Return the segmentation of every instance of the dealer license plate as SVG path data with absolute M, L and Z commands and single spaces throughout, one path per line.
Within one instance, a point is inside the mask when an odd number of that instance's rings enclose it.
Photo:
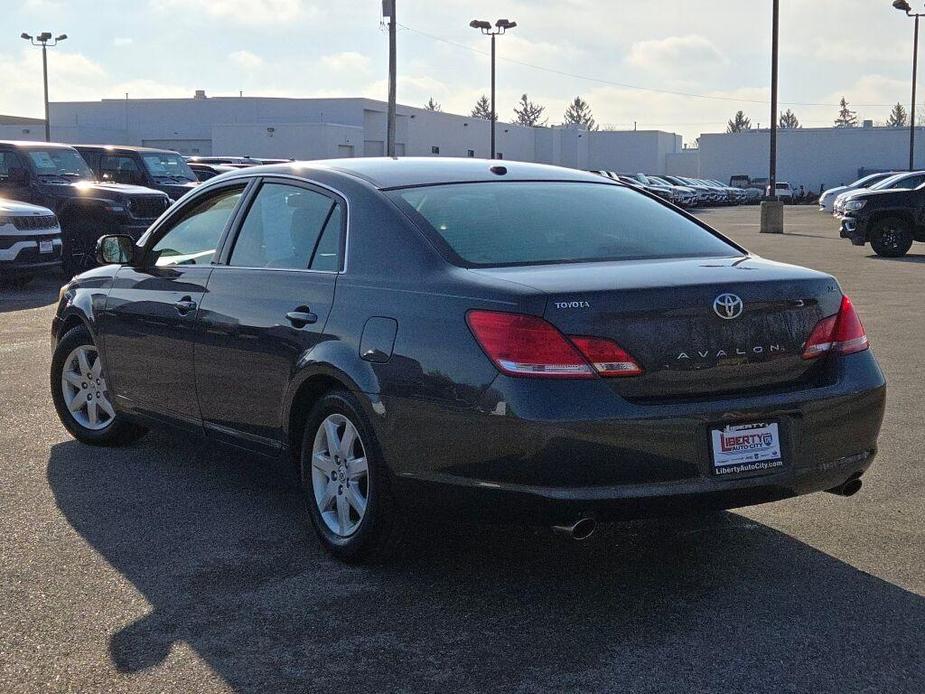
M 54 250 L 53 245 L 53 241 L 49 240 L 40 240 L 39 243 L 39 252 L 42 254 L 46 254 L 53 253 Z
M 732 475 L 746 473 L 772 472 L 784 465 L 777 423 L 754 423 L 748 424 L 731 425 L 711 430 L 713 466 L 713 472 L 717 475 Z

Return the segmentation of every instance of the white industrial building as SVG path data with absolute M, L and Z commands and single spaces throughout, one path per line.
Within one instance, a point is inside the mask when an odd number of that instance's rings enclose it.
M 312 159 L 385 155 L 386 103 L 366 98 L 324 98 L 208 97 L 201 90 L 192 98 L 158 99 L 107 99 L 89 102 L 52 102 L 50 106 L 51 140 L 63 142 L 142 145 L 172 149 L 188 155 L 242 155 Z M 589 131 L 575 127 L 528 127 L 498 122 L 496 150 L 501 158 L 556 164 L 574 168 L 684 175 L 728 181 L 730 175 L 768 176 L 769 130 L 700 135 L 698 148 L 684 149 L 680 135 L 663 131 Z M 909 129 L 876 127 L 867 122 L 856 128 L 804 128 L 778 131 L 778 179 L 814 191 L 854 180 L 863 172 L 907 168 Z M 398 155 L 420 156 L 489 157 L 489 121 L 400 105 L 397 112 L 396 142 Z M 43 120 L 0 116 L 0 139 L 43 139 Z M 918 128 L 917 164 L 925 169 L 925 128 Z
M 850 128 L 803 128 L 778 130 L 777 179 L 814 192 L 853 181 L 865 172 L 908 169 L 909 160 L 909 128 L 875 127 L 868 120 L 863 126 Z M 669 173 L 727 180 L 732 175 L 743 174 L 755 177 L 766 177 L 768 170 L 770 135 L 767 129 L 728 134 L 702 134 L 699 139 L 699 149 L 668 156 Z M 925 169 L 925 128 L 917 127 L 915 167 Z
M 193 99 L 107 99 L 91 102 L 53 102 L 50 106 L 51 138 L 60 142 L 126 144 L 168 148 L 189 155 L 241 155 L 311 159 L 385 155 L 387 103 L 366 98 L 326 98 L 208 97 L 200 90 Z M 577 127 L 528 127 L 500 122 L 496 126 L 496 150 L 501 158 L 556 164 L 574 168 L 628 171 L 665 172 L 668 155 L 681 150 L 681 135 L 660 131 L 589 132 Z M 422 156 L 489 157 L 489 121 L 404 106 L 397 107 L 396 144 L 397 155 Z M 0 127 L 0 138 L 24 136 Z

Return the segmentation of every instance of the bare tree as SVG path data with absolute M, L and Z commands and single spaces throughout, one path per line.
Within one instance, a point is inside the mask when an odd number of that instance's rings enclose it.
M 887 127 L 895 127 L 899 128 L 907 126 L 908 121 L 908 116 L 906 110 L 901 103 L 896 103 L 893 107 L 886 123 Z
M 563 123 L 567 125 L 577 125 L 585 127 L 588 130 L 598 130 L 597 126 L 592 114 L 589 104 L 578 96 L 576 96 L 564 113 L 564 119 Z
M 471 113 L 471 117 L 474 118 L 488 120 L 492 120 L 492 113 L 490 101 L 487 96 L 483 94 L 478 100 Z M 497 120 L 497 114 L 495 114 L 495 120 Z
M 745 116 L 744 111 L 740 110 L 735 114 L 733 119 L 728 120 L 726 133 L 736 133 L 751 130 L 751 122 L 749 118 Z
M 527 94 L 523 94 L 518 104 L 514 109 L 515 117 L 514 122 L 521 125 L 528 126 L 545 126 L 549 119 L 542 119 L 545 108 L 529 100 Z
M 780 114 L 779 127 L 782 129 L 796 129 L 802 127 L 795 114 L 788 108 L 786 112 Z
M 441 104 L 437 102 L 431 97 L 425 105 L 424 109 L 429 111 L 440 112 L 443 110 Z
M 848 128 L 857 127 L 858 123 L 857 112 L 850 109 L 846 100 L 843 96 L 840 101 L 840 109 L 838 117 L 834 122 L 835 127 L 842 128 Z

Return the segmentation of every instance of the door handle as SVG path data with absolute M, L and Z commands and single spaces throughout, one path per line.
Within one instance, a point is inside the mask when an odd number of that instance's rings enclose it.
M 317 322 L 318 318 L 317 314 L 313 313 L 308 306 L 303 305 L 298 307 L 293 311 L 287 313 L 286 317 L 292 324 L 295 328 L 301 328 L 309 324 L 313 324 Z
M 197 308 L 197 303 L 191 299 L 191 297 L 187 296 L 178 301 L 174 304 L 176 309 L 181 315 L 185 315 Z

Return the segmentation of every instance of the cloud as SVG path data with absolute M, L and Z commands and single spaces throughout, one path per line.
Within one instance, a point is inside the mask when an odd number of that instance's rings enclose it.
M 117 47 L 122 47 L 130 45 L 133 43 L 133 39 L 126 37 L 117 37 L 113 39 L 113 45 Z
M 151 6 L 156 10 L 166 12 L 196 12 L 206 14 L 216 19 L 242 24 L 283 24 L 303 19 L 316 13 L 318 9 L 304 0 L 151 0 Z
M 324 66 L 332 70 L 355 72 L 364 72 L 368 70 L 370 63 L 370 59 L 366 56 L 357 52 L 347 51 L 323 56 L 321 60 Z
M 688 73 L 706 68 L 724 65 L 729 61 L 710 40 L 702 36 L 692 34 L 684 36 L 673 36 L 662 39 L 641 41 L 632 44 L 629 51 L 627 62 L 634 67 L 661 72 L 671 73 L 681 71 Z
M 246 70 L 253 70 L 259 68 L 264 64 L 264 59 L 254 53 L 247 50 L 238 50 L 229 54 L 229 58 L 233 63 Z
M 51 101 L 66 101 L 77 100 L 94 101 L 107 97 L 114 98 L 123 97 L 126 91 L 133 97 L 151 97 L 192 95 L 192 87 L 164 83 L 148 79 L 121 81 L 114 78 L 99 64 L 79 53 L 66 52 L 58 48 L 49 58 L 49 88 Z M 0 84 L 4 85 L 0 93 L 0 112 L 16 115 L 41 117 L 43 108 L 42 101 L 41 58 L 40 51 L 27 48 L 17 55 L 0 54 Z

